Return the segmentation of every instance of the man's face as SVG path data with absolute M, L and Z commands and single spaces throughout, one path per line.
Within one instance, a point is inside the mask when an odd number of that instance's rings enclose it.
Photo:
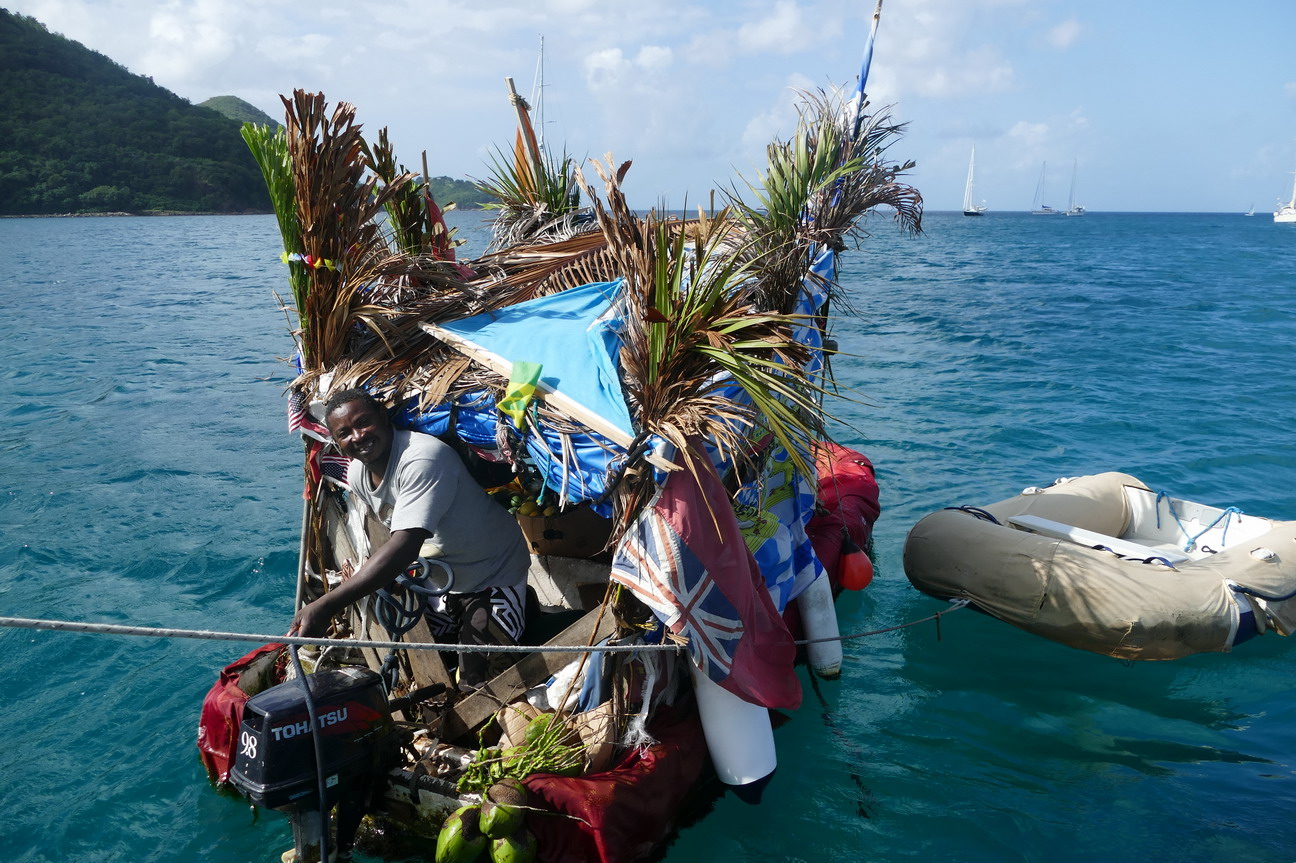
M 343 454 L 360 461 L 371 469 L 383 470 L 386 466 L 391 450 L 393 432 L 386 415 L 361 401 L 350 401 L 339 406 L 326 417 L 326 423 L 333 439 Z

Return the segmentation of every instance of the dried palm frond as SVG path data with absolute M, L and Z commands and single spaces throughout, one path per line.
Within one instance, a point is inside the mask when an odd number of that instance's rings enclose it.
M 550 294 L 592 282 L 609 281 L 619 276 L 607 251 L 607 243 L 602 233 L 596 230 L 582 233 L 562 241 L 533 241 L 509 247 L 477 259 L 474 264 L 480 272 L 491 274 L 491 291 L 499 302 L 507 304 Z
M 366 176 L 360 127 L 355 122 L 355 107 L 340 102 L 329 117 L 323 94 L 309 94 L 297 89 L 290 100 L 285 97 L 287 146 L 292 168 L 303 259 L 307 264 L 307 288 L 301 310 L 300 350 L 307 377 L 335 367 L 345 360 L 360 323 L 382 338 L 386 323 L 385 310 L 368 299 L 363 291 L 375 276 L 376 265 L 389 254 L 375 218 L 386 203 L 410 181 L 410 175 L 398 175 L 379 190 L 373 176 Z
M 589 190 L 609 252 L 625 280 L 626 311 L 621 358 L 627 394 L 641 431 L 661 436 L 688 456 L 691 439 L 708 438 L 723 460 L 737 462 L 747 459 L 752 432 L 765 429 L 798 460 L 808 442 L 824 434 L 817 398 L 819 388 L 805 373 L 810 350 L 792 337 L 793 315 L 759 311 L 751 304 L 749 288 L 756 280 L 756 259 L 745 245 L 736 244 L 734 226 L 726 212 L 686 224 L 651 213 L 640 219 L 629 209 L 619 185 L 625 168 L 614 174 L 595 164 L 605 186 L 606 209 Z M 648 490 L 646 481 L 631 481 L 621 494 L 617 509 L 623 514 L 634 511 Z M 735 385 L 744 397 L 734 399 Z

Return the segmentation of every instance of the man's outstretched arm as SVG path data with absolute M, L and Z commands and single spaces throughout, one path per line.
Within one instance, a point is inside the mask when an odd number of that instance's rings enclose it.
M 428 531 L 420 528 L 411 528 L 392 532 L 390 538 L 377 549 L 351 578 L 344 580 L 323 596 L 298 611 L 288 634 L 306 637 L 321 637 L 325 633 L 329 620 L 344 608 L 376 590 L 389 587 L 417 556 L 422 543 L 431 535 Z

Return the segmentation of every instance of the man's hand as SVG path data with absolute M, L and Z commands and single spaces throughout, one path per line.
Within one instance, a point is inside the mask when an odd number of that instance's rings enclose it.
M 317 600 L 305 606 L 296 613 L 291 628 L 286 635 L 315 638 L 323 637 L 326 633 L 332 615 L 326 610 L 320 607 L 321 603 Z
M 331 617 L 350 604 L 380 588 L 390 587 L 396 578 L 417 557 L 418 549 L 430 533 L 421 529 L 407 529 L 394 532 L 389 540 L 378 548 L 353 575 L 349 573 L 350 563 L 343 565 L 341 582 L 321 597 L 298 611 L 288 635 L 299 635 L 303 637 L 321 637 L 325 634 Z

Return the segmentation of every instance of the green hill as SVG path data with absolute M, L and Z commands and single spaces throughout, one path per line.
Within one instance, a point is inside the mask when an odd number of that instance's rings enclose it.
M 429 178 L 428 184 L 434 200 L 443 206 L 453 203 L 460 209 L 478 209 L 495 202 L 493 198 L 483 192 L 473 183 L 467 180 L 455 179 L 445 176 Z
M 237 97 L 228 95 L 209 98 L 198 105 L 213 110 L 241 124 L 247 122 L 269 126 L 279 126 L 283 124 L 274 120 L 264 112 L 247 102 Z
M 270 202 L 260 173 L 240 135 L 240 122 L 191 103 L 80 44 L 49 31 L 35 19 L 0 9 L 0 215 L 112 212 L 270 212 Z

